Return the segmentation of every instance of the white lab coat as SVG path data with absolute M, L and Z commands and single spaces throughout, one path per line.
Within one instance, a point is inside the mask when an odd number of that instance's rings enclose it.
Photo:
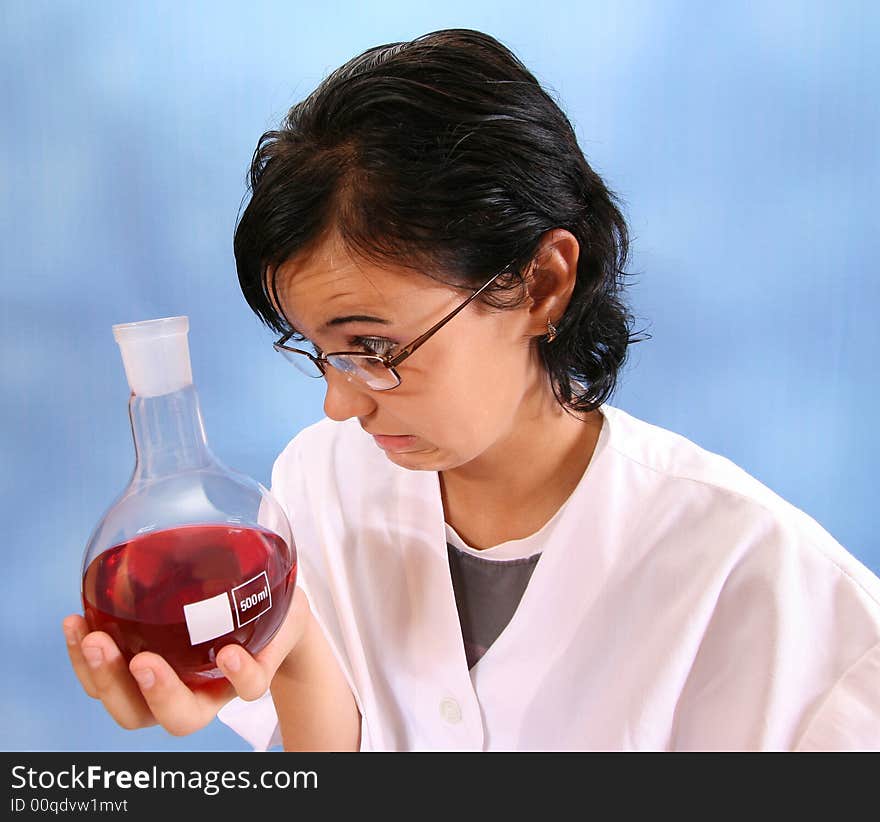
M 391 463 L 354 418 L 339 424 L 326 418 L 300 432 L 279 455 L 272 469 L 272 490 L 288 512 L 298 553 L 300 585 L 351 687 L 362 716 L 361 750 L 753 750 L 880 749 L 880 580 L 815 521 L 728 460 L 675 433 L 650 424 L 606 403 L 596 451 L 565 509 L 546 529 L 541 556 L 512 620 L 471 671 L 467 667 L 447 556 L 438 472 L 408 470 Z M 235 698 L 218 716 L 260 751 L 281 742 L 270 692 L 251 704 Z

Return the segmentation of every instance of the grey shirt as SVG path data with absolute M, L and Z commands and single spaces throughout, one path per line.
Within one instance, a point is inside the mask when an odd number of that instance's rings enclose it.
M 502 560 L 485 559 L 466 552 L 447 542 L 448 554 L 452 582 L 458 611 L 468 668 L 472 668 L 501 633 L 512 618 L 539 558 L 540 553 L 525 558 Z

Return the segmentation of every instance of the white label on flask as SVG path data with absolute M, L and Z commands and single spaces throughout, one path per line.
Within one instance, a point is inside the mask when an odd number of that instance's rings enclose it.
M 234 625 L 228 595 L 225 591 L 213 597 L 183 606 L 184 613 L 191 644 L 195 645 L 221 636 L 234 630 Z
M 271 592 L 267 575 L 264 571 L 246 582 L 232 589 L 232 594 L 238 627 L 248 624 L 271 609 Z

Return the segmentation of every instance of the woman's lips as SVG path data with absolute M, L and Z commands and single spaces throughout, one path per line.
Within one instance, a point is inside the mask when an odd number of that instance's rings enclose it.
M 417 438 L 413 435 L 397 435 L 393 436 L 387 435 L 372 435 L 377 445 L 384 450 L 394 452 L 404 451 L 415 443 Z

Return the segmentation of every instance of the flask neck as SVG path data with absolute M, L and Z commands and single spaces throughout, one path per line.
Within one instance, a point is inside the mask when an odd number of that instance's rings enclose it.
M 158 396 L 142 397 L 132 393 L 129 402 L 129 410 L 136 454 L 136 462 L 133 481 L 142 481 L 184 471 L 208 467 L 216 461 L 208 446 L 198 395 L 194 385 L 190 384 L 179 390 Z

